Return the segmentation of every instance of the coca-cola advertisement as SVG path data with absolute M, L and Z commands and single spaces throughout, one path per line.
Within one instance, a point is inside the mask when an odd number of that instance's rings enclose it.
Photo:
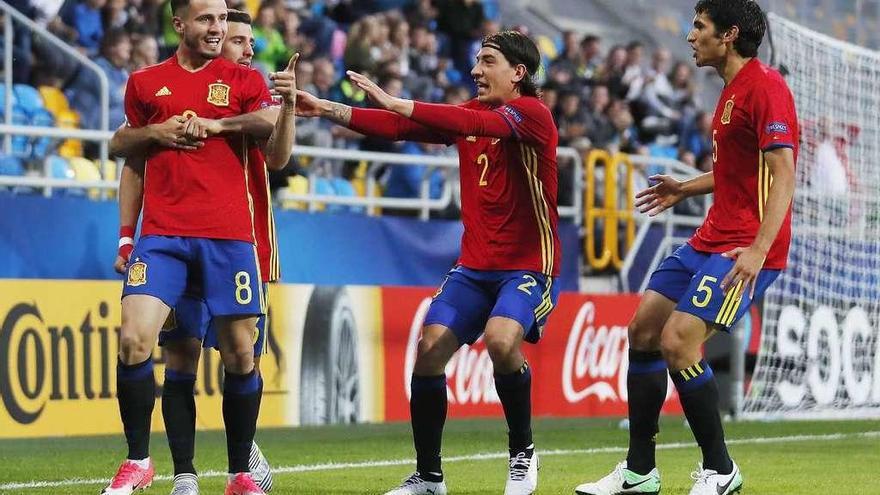
M 533 371 L 533 414 L 540 416 L 621 416 L 627 413 L 626 371 L 628 367 L 627 325 L 638 304 L 639 295 L 596 295 L 562 294 L 544 330 L 543 337 L 538 344 L 524 344 L 524 351 Z M 409 382 L 415 359 L 422 321 L 431 301 L 433 291 L 428 289 L 384 287 L 383 292 L 383 336 L 385 355 L 385 419 L 393 421 L 409 419 Z M 494 386 L 492 363 L 482 341 L 478 340 L 474 345 L 461 347 L 446 367 L 449 417 L 502 416 L 502 412 Z M 681 409 L 671 383 L 664 409 L 666 413 L 680 413 Z

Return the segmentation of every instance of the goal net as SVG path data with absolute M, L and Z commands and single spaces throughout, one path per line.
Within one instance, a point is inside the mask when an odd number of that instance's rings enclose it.
M 802 135 L 793 208 L 792 237 L 789 267 L 766 293 L 760 352 L 743 408 L 743 417 L 764 419 L 880 417 L 880 227 L 880 53 L 832 39 L 771 13 L 769 19 L 774 65 L 782 71 L 795 97 Z

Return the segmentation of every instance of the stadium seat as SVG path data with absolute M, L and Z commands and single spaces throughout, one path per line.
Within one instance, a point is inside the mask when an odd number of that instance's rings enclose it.
M 19 158 L 15 156 L 0 154 L 0 175 L 9 176 L 21 176 L 25 175 L 24 162 Z
M 338 196 L 353 197 L 357 197 L 358 195 L 355 188 L 352 183 L 345 179 L 338 177 L 331 179 L 331 183 L 335 193 Z M 328 211 L 336 212 L 343 211 L 360 213 L 364 213 L 364 207 L 360 206 L 346 205 L 328 205 Z
M 539 50 L 546 60 L 554 60 L 558 55 L 559 51 L 556 43 L 549 37 L 545 35 L 539 35 L 536 39 Z
M 101 174 L 98 168 L 94 162 L 88 159 L 80 157 L 74 157 L 69 160 L 76 180 L 84 182 L 98 181 L 102 180 Z M 93 188 L 87 191 L 88 197 L 94 200 L 100 198 L 101 189 Z
M 11 138 L 11 143 L 12 147 L 11 151 L 13 155 L 22 158 L 27 158 L 30 154 L 30 139 L 28 136 L 20 135 L 13 135 Z M 17 104 L 13 106 L 12 121 L 12 125 L 25 126 L 29 125 L 30 121 L 28 115 L 22 107 Z
M 39 89 L 40 95 L 42 96 L 45 108 L 57 118 L 62 112 L 70 110 L 69 102 L 63 92 L 59 88 L 52 86 L 41 86 Z
M 307 194 L 309 191 L 309 181 L 305 176 L 299 175 L 288 177 L 286 191 L 291 194 Z M 306 202 L 287 200 L 282 202 L 282 209 L 288 209 L 305 210 L 307 207 Z
M 78 157 L 83 155 L 83 145 L 80 140 L 68 139 L 63 142 L 58 151 L 59 155 L 69 158 Z M 59 113 L 56 117 L 56 123 L 59 128 L 76 129 L 79 127 L 79 116 L 75 111 L 68 109 Z
M 14 84 L 13 89 L 17 103 L 25 112 L 30 117 L 31 117 L 40 110 L 44 110 L 43 100 L 38 90 L 31 86 L 24 84 Z
M 315 194 L 320 195 L 325 195 L 332 196 L 336 194 L 332 184 L 331 180 L 326 178 L 320 177 L 316 177 L 314 183 L 314 189 Z M 319 212 L 329 208 L 325 204 L 319 203 L 316 208 Z M 340 206 L 338 205 L 330 205 L 333 206 Z
M 69 163 L 65 158 L 57 155 L 51 155 L 46 158 L 46 165 L 49 177 L 59 179 L 75 179 L 74 172 Z
M 57 147 L 57 139 L 46 137 L 35 137 L 30 140 L 31 146 L 31 158 L 37 160 L 41 160 L 54 151 L 54 148 Z M 54 127 L 55 121 L 53 116 L 47 109 L 41 108 L 35 111 L 31 116 L 30 121 L 30 125 L 42 127 Z

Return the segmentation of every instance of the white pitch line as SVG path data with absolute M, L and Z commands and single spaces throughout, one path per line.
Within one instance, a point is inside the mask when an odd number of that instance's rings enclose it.
M 368 468 L 407 465 L 414 464 L 414 459 L 396 459 L 342 463 L 323 463 L 276 467 L 272 469 L 273 474 L 312 472 L 346 469 Z M 880 438 L 880 430 L 855 433 L 842 433 L 818 435 L 798 435 L 774 437 L 761 437 L 737 439 L 727 439 L 727 444 L 736 445 L 783 443 L 838 440 L 853 438 Z M 18 482 L 0 484 L 0 490 L 22 490 L 53 487 L 85 485 L 99 485 L 107 482 L 107 478 L 93 479 L 74 478 L 65 480 Z M 626 453 L 627 447 L 601 447 L 600 448 L 539 450 L 541 456 L 588 455 L 611 453 Z M 481 453 L 469 455 L 444 457 L 443 462 L 459 462 L 498 459 L 507 459 L 508 453 Z M 657 444 L 657 449 L 666 450 L 694 447 L 696 443 L 690 442 Z M 200 474 L 201 478 L 227 477 L 226 471 L 207 471 Z M 160 475 L 154 478 L 155 481 L 171 481 L 174 476 Z

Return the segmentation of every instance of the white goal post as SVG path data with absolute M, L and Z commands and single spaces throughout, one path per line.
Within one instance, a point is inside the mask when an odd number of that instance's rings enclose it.
M 792 237 L 789 267 L 769 289 L 764 302 L 762 339 L 756 366 L 740 417 L 751 419 L 859 418 L 880 417 L 880 213 L 880 53 L 839 41 L 772 14 L 768 15 L 773 54 L 770 61 L 783 72 L 795 98 L 802 135 L 793 208 Z

